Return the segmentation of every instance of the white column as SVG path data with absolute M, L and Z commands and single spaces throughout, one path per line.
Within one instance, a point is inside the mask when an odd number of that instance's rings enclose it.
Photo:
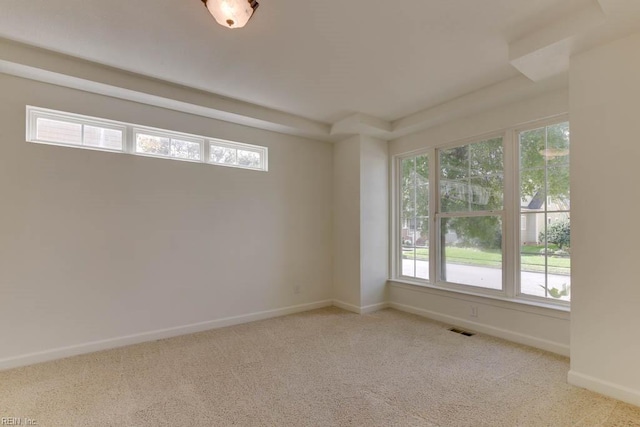
M 640 284 L 638 266 L 640 255 L 638 216 L 640 201 L 638 194 L 640 149 L 640 33 L 572 57 L 570 69 L 570 86 L 572 225 L 572 276 L 571 361 L 569 382 L 640 406 L 640 344 L 636 330 L 640 325 Z

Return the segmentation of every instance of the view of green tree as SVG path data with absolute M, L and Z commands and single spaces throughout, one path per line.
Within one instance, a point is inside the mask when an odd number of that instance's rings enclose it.
M 463 212 L 501 210 L 503 206 L 503 172 L 504 166 L 502 138 L 495 138 L 490 140 L 440 151 L 440 181 L 441 207 L 443 212 Z M 454 231 L 463 245 L 491 249 L 501 248 L 502 238 L 502 229 L 500 217 L 489 215 L 478 217 L 442 218 L 441 230 Z
M 406 159 L 402 163 L 402 194 L 401 196 L 403 224 L 407 224 L 410 230 L 415 230 L 416 236 L 414 242 L 412 237 L 411 245 L 415 245 L 418 238 L 424 246 L 424 243 L 428 244 L 429 202 L 429 163 L 427 154 Z
M 523 202 L 537 196 L 544 201 L 547 197 L 556 204 L 568 208 L 568 202 L 570 194 L 569 179 L 569 155 L 570 139 L 569 124 L 567 122 L 520 133 L 520 151 L 521 197 Z
M 194 160 L 199 160 L 201 151 L 198 143 L 189 141 L 185 141 L 166 137 L 161 137 L 152 135 L 138 134 L 136 140 L 136 151 L 140 153 L 173 157 L 178 158 Z

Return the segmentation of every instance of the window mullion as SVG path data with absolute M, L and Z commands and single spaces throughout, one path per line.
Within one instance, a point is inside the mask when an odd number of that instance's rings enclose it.
M 403 274 L 403 241 L 402 230 L 404 226 L 404 221 L 405 219 L 402 214 L 403 204 L 403 182 L 402 178 L 403 174 L 402 163 L 402 159 L 398 158 L 395 163 L 396 173 L 395 175 L 398 185 L 394 186 L 396 193 L 395 199 L 397 204 L 395 211 L 398 224 L 395 228 L 396 235 L 394 240 L 394 244 L 397 249 L 397 254 L 395 258 L 395 273 L 396 277 L 401 277 Z
M 548 166 L 549 159 L 545 156 L 544 165 L 544 183 L 545 189 L 544 212 L 544 226 L 545 238 L 544 247 L 545 255 L 544 253 L 545 267 L 545 298 L 549 297 L 548 268 L 548 260 L 549 256 L 548 249 L 548 232 L 549 226 L 548 222 L 549 198 Z M 545 126 L 545 152 L 549 149 L 548 138 L 548 126 Z
M 413 277 L 417 279 L 417 254 L 416 245 L 417 223 L 417 193 L 418 189 L 417 182 L 417 157 L 415 157 L 413 163 L 413 180 L 412 184 L 413 198 L 413 224 L 412 235 L 413 257 Z
M 504 137 L 504 198 L 503 251 L 503 289 L 507 297 L 514 298 L 517 294 L 517 266 L 519 262 L 519 239 L 520 227 L 519 196 L 518 159 L 517 139 L 513 131 L 506 131 Z
M 439 207 L 439 163 L 436 149 L 429 150 L 429 218 L 430 222 L 429 245 L 429 272 L 430 282 L 435 283 L 439 280 L 438 276 L 439 272 L 437 265 L 437 260 L 439 260 L 439 230 L 437 214 Z
M 208 163 L 210 159 L 210 143 L 207 139 L 203 141 L 202 156 L 202 162 L 204 163 Z
M 133 126 L 128 126 L 127 125 L 125 135 L 126 133 L 125 144 L 125 152 L 129 154 L 134 154 L 135 152 L 136 138 L 136 134 Z

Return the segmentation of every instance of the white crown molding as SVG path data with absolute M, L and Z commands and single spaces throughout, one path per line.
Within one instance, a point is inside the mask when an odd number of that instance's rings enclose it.
M 24 78 L 127 100 L 239 124 L 256 128 L 326 141 L 331 140 L 329 124 L 319 122 L 241 101 L 147 77 L 50 51 L 0 38 L 0 72 Z
M 370 136 L 383 139 L 389 139 L 392 135 L 392 126 L 390 122 L 371 116 L 359 113 L 356 113 L 337 122 L 331 127 L 331 135 L 344 136 L 358 134 Z
M 241 101 L 151 78 L 20 43 L 0 38 L 0 73 L 154 106 L 266 130 L 324 141 L 335 142 L 357 134 L 370 136 L 385 140 L 392 140 L 452 120 L 486 109 L 532 96 L 550 87 L 548 82 L 536 84 L 523 77 L 508 80 L 427 109 L 393 122 L 358 113 L 352 115 L 331 125 L 315 121 Z M 556 79 L 552 85 L 561 86 Z
M 523 76 L 519 76 L 478 90 L 433 107 L 421 111 L 393 122 L 392 137 L 397 138 L 419 132 L 444 123 L 479 113 L 485 110 L 502 106 L 554 90 L 565 89 L 568 84 L 567 74 L 561 74 L 537 83 Z
M 609 21 L 616 22 L 622 16 L 640 17 L 640 0 L 586 0 L 580 9 L 558 13 L 549 10 L 547 15 L 553 17 L 551 21 L 508 44 L 509 62 L 523 74 L 480 89 L 393 121 L 388 121 L 361 113 L 355 113 L 331 125 L 295 115 L 129 72 L 12 41 L 0 38 L 0 72 L 29 79 L 224 121 L 255 128 L 335 143 L 354 135 L 364 135 L 386 140 L 392 140 L 425 130 L 438 125 L 536 96 L 549 91 L 566 89 L 570 56 L 578 49 L 585 50 L 603 41 L 597 29 Z M 596 38 L 587 37 L 595 31 Z M 619 37 L 625 35 L 620 33 L 613 35 Z

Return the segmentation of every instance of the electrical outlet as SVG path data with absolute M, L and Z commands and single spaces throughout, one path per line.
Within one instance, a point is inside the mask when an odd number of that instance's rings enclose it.
M 300 290 L 300 285 L 295 285 L 294 288 L 294 294 L 300 294 L 301 288 Z
M 471 310 L 470 317 L 478 318 L 478 307 L 476 306 L 471 306 Z

